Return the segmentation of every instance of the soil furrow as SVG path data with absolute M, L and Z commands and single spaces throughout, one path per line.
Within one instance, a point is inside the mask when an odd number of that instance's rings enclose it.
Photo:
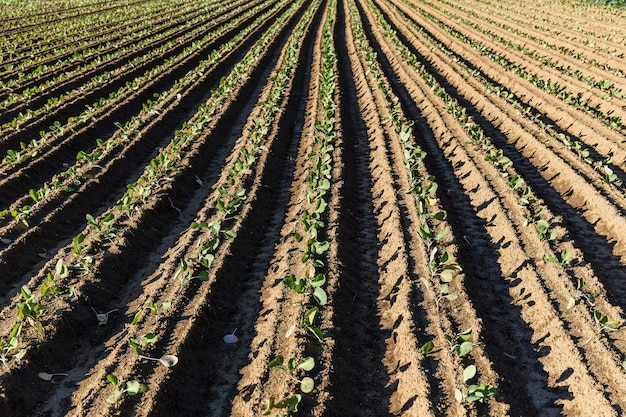
M 359 408 L 364 416 L 382 416 L 389 414 L 391 393 L 389 377 L 383 362 L 386 349 L 385 340 L 392 335 L 389 331 L 381 328 L 377 301 L 381 288 L 378 282 L 376 217 L 374 213 L 372 189 L 372 180 L 369 169 L 369 144 L 367 140 L 367 128 L 360 114 L 354 76 L 350 64 L 350 52 L 342 40 L 346 38 L 346 16 L 344 3 L 339 1 L 335 34 L 339 71 L 339 84 L 342 92 L 341 117 L 344 142 L 342 177 L 343 181 L 337 235 L 339 246 L 337 263 L 342 266 L 337 273 L 339 285 L 334 293 L 333 314 L 333 335 L 335 343 L 331 358 L 333 366 L 329 384 L 330 398 L 326 405 L 326 415 L 352 415 Z
M 626 72 L 626 12 L 580 0 L 469 0 L 253 0 L 203 0 L 196 5 L 180 0 L 57 0 L 0 0 L 0 122 L 2 126 L 0 184 L 0 415 L 13 417 L 90 416 L 417 416 L 421 417 L 620 416 L 626 412 L 626 167 Z M 161 366 L 157 358 L 175 354 L 176 366 Z

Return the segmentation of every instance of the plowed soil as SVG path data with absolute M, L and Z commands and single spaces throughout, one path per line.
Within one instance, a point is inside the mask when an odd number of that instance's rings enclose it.
M 230 2 L 222 1 L 68 1 L 21 8 L 15 0 L 0 4 L 0 104 L 0 355 L 0 416 L 257 416 L 270 404 L 301 394 L 298 410 L 274 409 L 269 414 L 328 416 L 620 416 L 626 414 L 626 185 L 626 11 L 574 1 L 323 0 Z M 333 125 L 325 201 L 317 234 L 329 247 L 317 257 L 328 302 L 317 304 L 283 284 L 289 275 L 303 276 L 303 219 L 310 214 L 310 184 L 324 119 Z M 315 368 L 287 373 L 267 365 L 277 356 L 315 359 Z M 113 373 L 122 382 L 139 381 L 148 391 L 111 401 Z M 447 287 L 435 266 L 445 251 L 457 267 Z M 220 204 L 231 188 L 243 190 L 241 204 L 228 214 Z M 461 355 L 451 340 L 470 328 L 471 352 Z M 424 151 L 418 174 L 408 169 L 408 145 Z M 210 267 L 185 265 L 214 242 Z M 315 324 L 323 337 L 301 324 L 312 307 L 319 308 Z M 427 200 L 417 198 L 416 174 L 422 184 L 436 184 Z M 182 150 L 162 172 L 163 150 L 178 147 Z M 330 68 L 335 87 L 328 102 L 321 100 Z M 167 354 L 178 357 L 176 366 L 164 367 L 155 359 Z M 298 380 L 314 378 L 313 392 L 302 393 Z M 394 123 L 400 119 L 412 127 L 407 139 Z M 470 401 L 474 389 L 488 389 L 488 398 Z M 223 231 L 212 236 L 210 222 L 220 222 Z M 242 170 L 242 159 L 251 152 L 256 158 Z M 131 206 L 124 197 L 143 193 Z M 425 239 L 425 226 L 438 238 Z M 142 357 L 130 343 L 141 343 Z M 153 172 L 158 179 L 144 187 Z

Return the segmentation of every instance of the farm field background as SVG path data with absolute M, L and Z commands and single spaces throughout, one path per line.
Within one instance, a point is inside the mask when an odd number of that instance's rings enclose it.
M 0 1 L 0 369 L 0 416 L 245 416 L 268 415 L 359 416 L 620 416 L 626 412 L 626 341 L 623 323 L 626 304 L 626 11 L 577 1 L 319 0 L 188 1 L 178 0 L 57 0 Z

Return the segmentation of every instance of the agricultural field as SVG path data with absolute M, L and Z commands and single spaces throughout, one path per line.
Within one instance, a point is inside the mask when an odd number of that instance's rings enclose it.
M 626 10 L 572 0 L 251 0 L 58 0 L 0 0 L 0 415 L 13 417 L 100 416 L 516 416 L 622 416 L 626 409 Z

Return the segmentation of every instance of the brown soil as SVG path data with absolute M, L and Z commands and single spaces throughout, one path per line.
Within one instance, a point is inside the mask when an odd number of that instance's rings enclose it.
M 17 345 L 26 355 L 0 366 L 0 416 L 261 416 L 272 396 L 277 402 L 301 393 L 298 416 L 621 416 L 626 410 L 626 341 L 622 324 L 626 305 L 626 188 L 621 181 L 607 181 L 607 168 L 626 181 L 626 130 L 622 124 L 608 125 L 588 108 L 626 120 L 626 81 L 615 60 L 623 60 L 626 14 L 588 5 L 549 0 L 538 3 L 470 1 L 461 5 L 442 0 L 320 0 L 213 3 L 205 1 L 201 8 L 153 9 L 136 22 L 138 28 L 154 23 L 154 32 L 136 37 L 103 27 L 84 29 L 96 39 L 111 38 L 100 54 L 144 40 L 145 45 L 7 108 L 1 120 L 6 123 L 24 109 L 41 110 L 49 97 L 73 90 L 86 81 L 173 39 L 175 46 L 131 69 L 15 129 L 6 128 L 0 146 L 4 156 L 56 121 L 78 116 L 87 105 L 184 50 L 227 21 L 258 6 L 258 10 L 184 58 L 167 66 L 145 85 L 102 108 L 93 118 L 40 145 L 24 162 L 0 164 L 0 210 L 9 209 L 0 223 L 0 347 L 7 344 L 24 301 L 20 290 L 26 286 L 45 307 L 41 320 L 44 336 L 24 319 Z M 335 121 L 320 239 L 330 245 L 319 257 L 329 303 L 319 307 L 316 324 L 324 336 L 322 342 L 298 324 L 315 303 L 282 284 L 289 275 L 303 276 L 303 218 L 310 213 L 311 162 L 320 151 L 317 139 L 328 116 Z M 79 24 L 99 13 L 128 10 L 142 3 L 94 4 L 82 10 L 71 1 L 58 3 L 56 14 L 47 8 L 20 17 L 12 10 L 1 33 L 15 37 L 49 24 Z M 194 135 L 173 166 L 129 213 L 122 210 L 124 192 L 138 185 L 156 156 L 182 134 Z M 419 178 L 439 184 L 428 208 L 442 216 L 428 217 L 411 191 L 415 184 L 405 164 L 406 150 L 393 120 L 412 121 L 411 143 L 427 152 Z M 217 221 L 233 233 L 221 236 L 206 280 L 180 280 L 182 260 L 191 261 L 211 238 L 211 229 L 190 224 Z M 479 51 L 478 44 L 541 79 L 556 81 L 590 105 L 586 110 L 518 75 Z M 229 93 L 202 116 L 224 82 L 282 16 L 285 20 Z M 445 250 L 461 268 L 449 285 L 456 299 L 443 298 L 431 262 Z M 113 405 L 106 401 L 113 389 L 106 375 L 147 383 L 149 390 Z M 180 88 L 178 83 L 213 52 L 262 16 L 248 36 Z M 143 346 L 146 356 L 176 355 L 180 361 L 171 369 L 138 357 L 128 342 L 147 334 L 157 335 L 156 343 Z M 321 103 L 326 42 L 334 46 L 332 112 Z M 313 357 L 316 367 L 290 375 L 267 366 L 278 354 L 287 358 Z M 95 163 L 76 161 L 76 153 L 94 151 L 97 139 L 118 139 L 129 136 Z M 231 186 L 245 190 L 245 198 L 235 214 L 224 216 L 217 203 Z M 31 36 L 42 52 L 57 49 L 47 63 L 88 47 L 65 50 L 68 41 Z M 101 240 L 85 217 L 114 213 L 113 233 Z M 446 340 L 470 328 L 474 348 L 467 356 L 459 356 Z M 17 93 L 78 67 L 73 62 L 13 87 Z M 472 383 L 495 388 L 494 399 L 464 402 Z M 288 77 L 268 124 L 259 127 L 267 103 L 276 99 L 275 81 Z M 57 180 L 73 189 L 57 189 L 35 203 L 31 193 Z M 229 179 L 251 148 L 257 157 L 237 181 Z M 559 65 L 550 67 L 506 43 L 520 44 Z M 39 289 L 54 275 L 60 294 L 43 298 Z M 577 73 L 614 83 L 610 89 L 593 87 Z M 296 379 L 312 376 L 316 389 L 304 395 Z M 29 205 L 27 227 L 9 213 Z M 537 218 L 547 223 L 555 239 L 547 239 L 537 231 Z M 169 300 L 171 307 L 151 316 L 149 304 Z M 529 189 L 526 203 L 511 182 L 517 177 Z M 75 253 L 77 234 L 82 233 L 89 257 Z M 141 109 L 157 92 L 164 99 L 150 112 Z M 433 243 L 423 239 L 425 221 L 440 238 Z M 494 151 L 511 162 L 504 170 L 491 160 Z M 141 121 L 132 133 L 118 127 L 135 117 Z M 472 364 L 478 375 L 465 383 L 462 371 Z M 549 262 L 545 255 L 560 257 L 571 252 L 568 262 Z M 80 174 L 71 178 L 59 174 L 73 165 Z M 61 260 L 70 269 L 66 277 L 54 269 Z M 228 345 L 222 338 L 233 331 L 239 341 Z M 279 69 L 292 59 L 298 62 L 290 73 Z M 66 373 L 43 381 L 37 373 Z M 99 323 L 95 313 L 109 313 L 107 323 Z M 207 12 L 207 21 L 183 25 Z M 305 29 L 303 37 L 291 35 L 301 23 Z M 601 326 L 602 315 L 617 323 Z M 328 21 L 332 38 L 323 36 Z M 261 141 L 252 147 L 259 128 Z M 423 351 L 430 340 L 435 349 Z

